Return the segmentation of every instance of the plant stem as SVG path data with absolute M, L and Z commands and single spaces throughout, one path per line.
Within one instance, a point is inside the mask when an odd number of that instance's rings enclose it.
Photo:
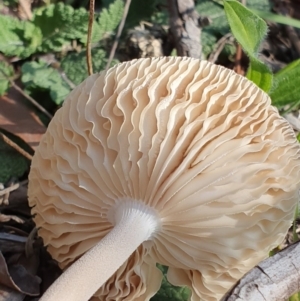
M 90 0 L 89 17 L 88 29 L 87 42 L 87 48 L 86 52 L 87 58 L 87 62 L 88 74 L 91 75 L 93 74 L 92 57 L 91 51 L 92 37 L 92 32 L 94 17 L 95 4 L 95 0 Z
M 26 158 L 31 161 L 33 156 L 26 151 L 17 144 L 14 142 L 4 134 L 1 131 L 0 134 L 0 139 L 1 137 L 3 141 L 11 147 L 13 148 L 22 155 Z
M 136 201 L 126 202 L 115 209 L 113 218 L 116 222 L 115 226 L 108 235 L 104 237 L 101 241 L 70 266 L 51 286 L 42 297 L 39 301 L 55 301 L 59 300 L 70 301 L 82 301 L 89 300 L 92 296 L 117 270 L 130 256 L 138 247 L 142 243 L 150 238 L 158 228 L 159 220 L 155 211 Z
M 127 16 L 131 2 L 131 0 L 126 0 L 122 18 L 120 23 L 118 27 L 117 33 L 112 47 L 110 53 L 108 61 L 106 65 L 106 71 L 108 70 L 113 59 L 118 46 L 119 41 L 124 27 Z

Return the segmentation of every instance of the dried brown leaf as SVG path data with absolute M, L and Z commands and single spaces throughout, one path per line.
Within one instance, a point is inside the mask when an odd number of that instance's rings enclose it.
M 46 129 L 44 125 L 40 121 L 34 113 L 23 103 L 18 94 L 14 91 L 10 90 L 8 95 L 0 97 L 0 127 L 13 134 L 21 138 L 34 149 L 38 144 L 42 135 Z
M 1 214 L 0 212 L 0 223 L 7 222 L 11 220 L 13 220 L 18 223 L 24 223 L 24 221 L 22 219 L 15 215 L 9 215 Z
M 0 284 L 1 284 L 17 291 L 26 295 L 35 296 L 39 295 L 39 290 L 40 278 L 36 276 L 31 275 L 22 265 L 13 265 L 9 267 L 7 265 L 4 256 L 0 252 Z
M 24 300 L 25 296 L 25 295 L 10 288 L 6 286 L 4 286 L 0 284 L 0 300 L 3 301 L 20 301 Z

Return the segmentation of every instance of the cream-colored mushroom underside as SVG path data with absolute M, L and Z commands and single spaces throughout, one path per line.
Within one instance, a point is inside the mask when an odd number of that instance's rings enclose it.
M 253 84 L 230 70 L 206 62 L 193 59 L 171 57 L 138 60 L 117 65 L 107 72 L 92 75 L 71 93 L 50 124 L 47 134 L 43 138 L 33 161 L 30 178 L 29 199 L 39 231 L 51 254 L 64 269 L 110 231 L 112 226 L 107 219 L 107 211 L 124 197 L 142 201 L 157 210 L 161 219 L 162 228 L 152 241 L 144 243 L 97 293 L 99 300 L 112 301 L 130 300 L 147 301 L 159 288 L 162 273 L 154 266 L 159 263 L 169 266 L 168 278 L 173 284 L 189 285 L 192 289 L 192 300 L 219 300 L 235 281 L 251 268 L 268 255 L 268 251 L 281 242 L 290 224 L 298 196 L 299 180 L 299 147 L 288 124 L 271 105 L 268 96 Z

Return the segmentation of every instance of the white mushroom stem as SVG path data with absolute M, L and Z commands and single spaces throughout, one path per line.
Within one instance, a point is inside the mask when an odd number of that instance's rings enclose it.
M 138 247 L 141 243 L 149 239 L 157 230 L 159 226 L 159 218 L 155 210 L 137 201 L 130 201 L 126 200 L 119 203 L 114 212 L 110 212 L 111 218 L 115 225 L 111 232 L 107 235 L 96 245 L 74 263 L 54 282 L 39 301 L 55 301 L 59 300 L 70 301 L 84 301 L 89 300 L 92 296 L 117 270 L 130 256 Z

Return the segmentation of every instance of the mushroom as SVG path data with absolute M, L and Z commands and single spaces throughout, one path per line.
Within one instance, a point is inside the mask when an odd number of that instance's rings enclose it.
M 163 57 L 141 59 L 119 64 L 108 70 L 92 75 L 72 91 L 51 122 L 34 156 L 29 177 L 29 201 L 39 233 L 52 256 L 65 271 L 46 292 L 41 300 L 84 301 L 93 296 L 92 300 L 121 301 L 148 301 L 159 289 L 162 276 L 155 264 L 159 263 L 169 267 L 167 277 L 174 285 L 187 285 L 192 289 L 191 300 L 218 300 L 243 275 L 268 255 L 269 251 L 281 243 L 290 225 L 297 202 L 300 183 L 300 147 L 290 126 L 271 105 L 270 97 L 250 81 L 228 69 L 207 62 L 185 57 Z

